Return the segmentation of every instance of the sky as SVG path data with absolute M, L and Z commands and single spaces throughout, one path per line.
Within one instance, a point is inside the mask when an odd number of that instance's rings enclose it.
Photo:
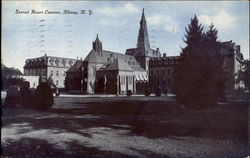
M 231 40 L 241 47 L 241 51 L 245 59 L 249 59 L 249 2 L 245 1 L 117 1 L 97 1 L 93 2 L 87 1 L 22 1 L 2 1 L 2 43 L 1 62 L 9 67 L 14 67 L 23 71 L 23 67 L 26 59 L 40 57 L 46 53 L 49 56 L 54 56 L 72 58 L 76 59 L 85 58 L 92 48 L 92 42 L 95 40 L 97 33 L 103 45 L 103 49 L 125 54 L 126 49 L 136 47 L 137 38 L 139 29 L 139 21 L 144 7 L 147 23 L 150 45 L 154 49 L 159 48 L 161 53 L 165 53 L 169 56 L 179 55 L 181 50 L 186 45 L 183 41 L 185 38 L 185 28 L 190 24 L 190 20 L 196 14 L 205 31 L 212 22 L 218 31 L 218 40 L 223 42 Z M 31 14 L 31 10 L 42 11 L 42 14 Z M 45 14 L 46 10 L 50 12 L 59 12 L 62 14 Z M 75 13 L 73 14 L 63 14 L 64 9 Z M 29 14 L 22 13 L 28 10 Z M 81 14 L 84 9 L 85 14 Z

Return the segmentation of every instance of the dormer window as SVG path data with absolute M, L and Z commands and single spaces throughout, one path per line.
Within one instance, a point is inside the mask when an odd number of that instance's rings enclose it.
M 69 65 L 72 66 L 73 62 L 71 61 L 69 61 Z
M 52 59 L 49 60 L 51 66 L 52 65 L 53 65 L 54 60 Z
M 57 59 L 56 58 L 55 62 L 58 67 L 59 64 L 59 60 Z
M 62 62 L 63 66 L 65 66 L 66 62 L 64 59 Z

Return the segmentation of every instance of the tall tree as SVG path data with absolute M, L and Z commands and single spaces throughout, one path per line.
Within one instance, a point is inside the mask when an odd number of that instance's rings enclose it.
M 195 15 L 191 22 L 188 26 L 188 30 L 186 27 L 186 40 L 183 41 L 188 45 L 182 50 L 181 58 L 177 67 L 175 75 L 174 91 L 177 96 L 177 100 L 181 103 L 190 108 L 201 108 L 213 106 L 215 105 L 222 93 L 219 87 L 223 88 L 223 83 L 221 79 L 223 78 L 219 73 L 223 72 L 222 66 L 223 62 L 219 52 L 219 43 L 217 40 L 217 31 L 212 24 L 209 29 L 206 33 L 203 33 L 203 27 L 199 23 L 198 19 Z

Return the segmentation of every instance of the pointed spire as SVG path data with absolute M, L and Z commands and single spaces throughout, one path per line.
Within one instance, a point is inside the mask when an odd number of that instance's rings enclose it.
M 144 13 L 144 7 L 142 11 L 141 23 L 144 21 L 146 21 Z
M 96 40 L 94 41 L 100 41 L 97 33 Z
M 95 40 L 93 43 L 93 49 L 98 52 L 99 52 L 100 56 L 101 55 L 102 49 L 102 42 L 99 40 L 98 33 Z
M 137 48 L 145 50 L 149 49 L 150 47 L 149 39 L 148 34 L 146 20 L 144 13 L 144 9 L 143 7 L 142 14 L 142 15 L 140 23 L 140 27 L 137 41 Z

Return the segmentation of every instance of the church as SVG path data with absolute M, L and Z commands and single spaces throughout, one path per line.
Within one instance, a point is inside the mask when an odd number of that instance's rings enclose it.
M 162 57 L 158 47 L 156 50 L 150 48 L 150 45 L 148 33 L 146 20 L 143 9 L 141 18 L 139 31 L 136 48 L 127 49 L 125 54 L 104 50 L 102 43 L 97 34 L 97 38 L 93 42 L 92 49 L 83 61 L 78 61 L 66 72 L 65 87 L 70 91 L 79 91 L 85 94 L 103 93 L 110 94 L 126 94 L 130 90 L 133 94 L 138 93 L 142 93 L 144 89 L 143 89 L 148 82 L 149 68 L 149 62 L 151 58 Z

